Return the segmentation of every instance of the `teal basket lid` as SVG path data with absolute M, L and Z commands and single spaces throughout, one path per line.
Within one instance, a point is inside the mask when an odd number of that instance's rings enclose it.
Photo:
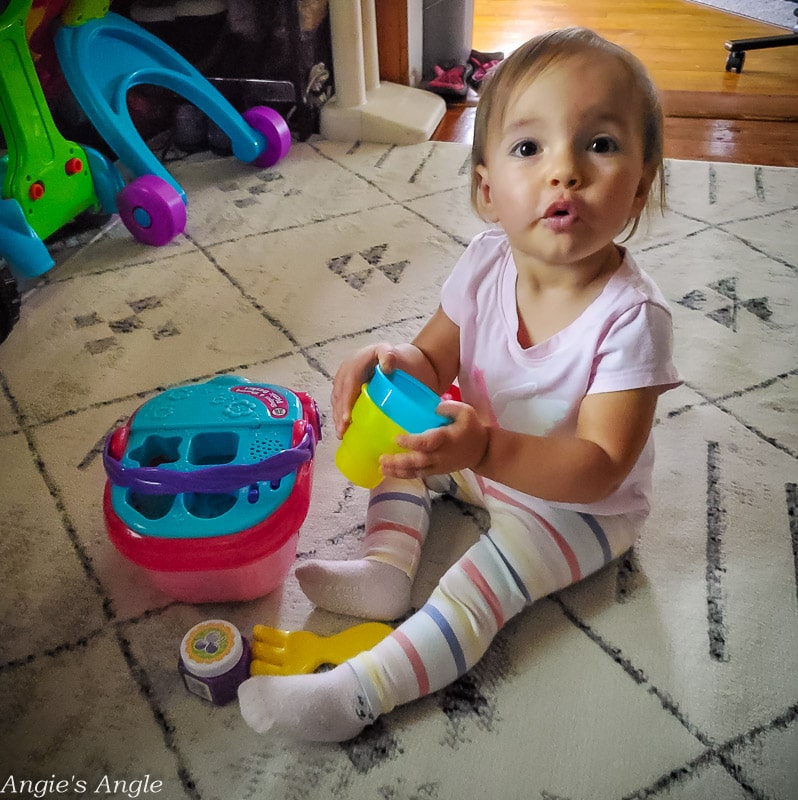
M 164 391 L 146 402 L 137 410 L 129 424 L 129 433 L 124 453 L 108 472 L 114 511 L 130 529 L 144 536 L 183 538 L 229 535 L 260 523 L 290 496 L 296 477 L 295 471 L 266 480 L 250 480 L 244 485 L 215 491 L 198 479 L 198 489 L 192 489 L 192 472 L 197 472 L 197 479 L 210 474 L 221 478 L 235 470 L 246 475 L 248 468 L 291 450 L 295 421 L 305 418 L 301 399 L 291 390 L 273 384 L 255 383 L 236 376 L 220 376 L 204 383 L 177 387 Z M 182 491 L 152 493 L 137 489 L 137 478 L 122 486 L 121 476 L 153 474 L 182 487 Z

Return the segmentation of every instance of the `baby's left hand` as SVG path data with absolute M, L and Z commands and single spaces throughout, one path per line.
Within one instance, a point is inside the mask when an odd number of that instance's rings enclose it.
M 438 414 L 453 418 L 452 424 L 429 430 L 417 435 L 404 435 L 397 437 L 397 443 L 411 452 L 381 456 L 380 467 L 386 477 L 411 478 L 450 473 L 469 468 L 475 469 L 487 453 L 490 427 L 479 418 L 474 408 L 464 403 L 448 400 L 442 402 L 436 409 Z

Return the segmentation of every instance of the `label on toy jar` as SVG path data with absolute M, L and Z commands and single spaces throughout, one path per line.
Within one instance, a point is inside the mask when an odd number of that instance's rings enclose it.
M 289 414 L 289 404 L 286 398 L 276 391 L 267 386 L 249 385 L 238 385 L 230 388 L 233 393 L 248 395 L 260 401 L 265 406 L 268 413 L 273 419 L 283 419 Z
M 238 685 L 248 676 L 248 665 L 246 657 L 248 650 L 240 633 L 234 625 L 223 620 L 213 619 L 197 624 L 186 633 L 181 643 L 179 668 L 187 690 L 211 702 L 221 705 L 229 701 L 234 697 Z

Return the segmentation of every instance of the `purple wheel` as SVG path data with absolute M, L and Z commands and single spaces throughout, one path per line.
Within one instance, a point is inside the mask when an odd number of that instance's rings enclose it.
M 184 231 L 186 223 L 186 207 L 181 196 L 173 186 L 157 176 L 148 174 L 138 177 L 120 191 L 117 196 L 117 205 L 119 214 L 126 227 L 137 240 L 150 245 L 159 246 L 167 244 Z
M 245 122 L 254 130 L 264 136 L 266 140 L 266 149 L 252 163 L 260 167 L 271 167 L 287 154 L 291 145 L 291 135 L 287 124 L 281 115 L 273 109 L 263 106 L 255 106 L 247 111 L 242 115 Z

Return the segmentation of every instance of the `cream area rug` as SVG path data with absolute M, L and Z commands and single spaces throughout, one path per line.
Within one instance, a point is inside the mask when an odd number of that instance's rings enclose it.
M 798 22 L 794 13 L 796 7 L 793 0 L 691 0 L 695 2 L 720 10 L 732 13 L 777 26 L 788 28 L 793 28 Z
M 318 447 L 310 510 L 300 532 L 297 557 L 348 558 L 356 552 L 363 527 L 367 491 L 349 485 L 333 464 L 336 442 L 329 423 L 331 378 L 341 358 L 367 341 L 410 338 L 437 305 L 440 285 L 472 235 L 484 227 L 468 209 L 468 147 L 440 142 L 401 147 L 311 139 L 267 171 L 210 155 L 169 165 L 190 199 L 186 234 L 162 249 L 139 245 L 117 222 L 55 250 L 57 266 L 24 294 L 21 320 L 0 349 L 0 795 L 12 797 L 152 797 L 167 800 L 447 800 L 490 797 L 500 800 L 744 800 L 794 800 L 798 795 L 798 526 L 796 514 L 798 475 L 797 169 L 670 161 L 666 166 L 670 209 L 630 244 L 642 266 L 654 276 L 673 307 L 678 365 L 686 385 L 664 396 L 658 408 L 656 490 L 651 521 L 632 554 L 585 582 L 538 603 L 507 625 L 478 667 L 453 686 L 384 717 L 357 739 L 342 745 L 299 745 L 250 732 L 234 704 L 218 708 L 186 691 L 176 668 L 183 633 L 202 619 L 221 617 L 249 636 L 255 623 L 331 635 L 358 621 L 315 610 L 299 590 L 292 571 L 274 593 L 250 602 L 195 606 L 173 602 L 115 550 L 103 529 L 101 448 L 108 432 L 162 389 L 229 373 L 310 392 L 322 410 L 325 437 Z M 446 498 L 437 499 L 413 603 L 420 607 L 443 571 L 484 529 L 485 517 Z

